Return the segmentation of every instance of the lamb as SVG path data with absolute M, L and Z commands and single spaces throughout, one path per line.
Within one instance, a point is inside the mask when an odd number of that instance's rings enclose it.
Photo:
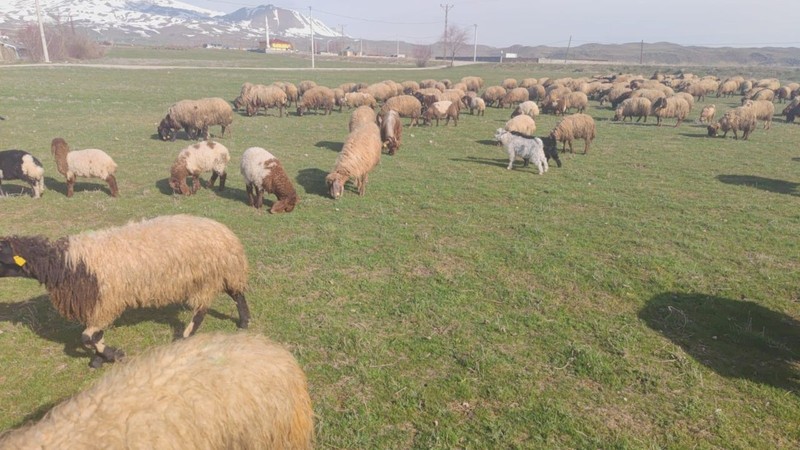
M 221 144 L 211 141 L 204 141 L 184 148 L 178 155 L 170 170 L 170 176 L 169 183 L 174 192 L 189 195 L 196 193 L 200 186 L 200 173 L 212 171 L 208 187 L 212 188 L 218 176 L 220 180 L 219 192 L 224 189 L 226 178 L 226 168 L 230 158 L 228 149 Z M 193 177 L 193 188 L 189 188 L 186 182 L 188 175 Z
M 389 110 L 381 119 L 380 124 L 380 128 L 382 145 L 386 147 L 389 155 L 394 155 L 401 145 L 402 131 L 402 126 L 399 114 L 393 110 Z
M 350 177 L 355 178 L 355 184 L 359 195 L 364 195 L 369 173 L 380 161 L 382 145 L 380 131 L 377 124 L 369 123 L 356 128 L 347 137 L 343 147 L 337 158 L 333 169 L 326 177 L 326 182 L 332 199 L 338 199 L 343 195 L 345 184 Z
M 538 106 L 534 101 L 529 100 L 519 104 L 512 113 L 511 118 L 521 115 L 527 115 L 534 119 L 540 114 Z
M 388 99 L 381 108 L 379 115 L 384 115 L 389 110 L 393 110 L 397 111 L 400 117 L 411 118 L 410 126 L 419 125 L 419 118 L 422 113 L 422 104 L 417 98 L 411 95 L 400 95 Z
M 716 111 L 716 108 L 714 104 L 712 104 L 704 107 L 701 111 L 699 121 L 702 123 L 710 124 L 713 122 Z
M 33 198 L 40 198 L 45 188 L 44 183 L 44 170 L 40 161 L 28 152 L 14 149 L 10 150 L 0 151 L 0 186 L 3 180 L 20 180 L 29 184 L 32 190 L 31 194 Z M 0 195 L 5 195 L 1 185 L 0 187 Z
M 727 111 L 719 122 L 709 125 L 707 128 L 709 136 L 713 137 L 718 135 L 719 129 L 724 132 L 723 137 L 726 137 L 728 131 L 733 131 L 735 139 L 738 139 L 737 131 L 742 131 L 743 136 L 742 139 L 747 140 L 749 136 L 756 127 L 757 123 L 756 115 L 754 109 L 749 107 L 738 107 Z
M 0 238 L 0 277 L 22 277 L 35 279 L 46 286 L 55 309 L 67 319 L 86 325 L 81 338 L 83 345 L 96 353 L 90 364 L 96 368 L 124 357 L 124 352 L 103 343 L 103 332 L 128 308 L 166 305 L 183 301 L 193 308 L 193 316 L 182 335 L 187 338 L 197 330 L 214 298 L 219 292 L 226 292 L 236 302 L 239 315 L 238 328 L 246 328 L 249 320 L 249 311 L 244 295 L 247 284 L 247 262 L 242 244 L 228 228 L 213 220 L 185 215 L 164 216 L 98 231 L 81 233 L 51 241 L 42 236 L 9 236 Z
M 536 137 L 528 138 L 514 134 L 501 128 L 497 128 L 494 138 L 505 146 L 508 154 L 509 159 L 508 170 L 512 169 L 515 158 L 518 156 L 522 158 L 524 162 L 526 168 L 532 159 L 538 170 L 540 176 L 549 169 L 547 158 L 545 155 L 542 140 Z
M 170 129 L 177 130 L 184 128 L 189 138 L 194 140 L 199 133 L 205 139 L 209 138 L 208 126 L 221 125 L 221 136 L 224 137 L 226 129 L 231 125 L 233 118 L 233 109 L 227 101 L 221 98 L 205 98 L 197 100 L 183 100 L 171 105 L 163 121 Z M 174 141 L 176 136 L 172 134 L 169 139 Z M 159 126 L 159 135 L 162 131 Z M 162 139 L 167 139 L 162 135 Z
M 504 127 L 504 130 L 519 134 L 525 137 L 532 137 L 536 130 L 536 123 L 529 115 L 520 115 L 512 118 L 507 121 Z
M 651 112 L 651 101 L 645 97 L 628 98 L 620 104 L 615 111 L 615 114 L 612 120 L 616 121 L 621 120 L 624 122 L 626 118 L 630 118 L 631 122 L 633 117 L 636 116 L 638 123 L 643 117 L 646 124 L 647 119 Z
M 567 144 L 569 144 L 570 152 L 574 152 L 573 147 L 573 140 L 580 139 L 584 139 L 585 143 L 584 154 L 588 153 L 591 143 L 596 136 L 596 127 L 592 116 L 580 113 L 566 116 L 559 121 L 549 135 L 550 139 L 545 142 L 546 149 L 552 146 L 555 146 L 558 141 L 563 143 L 563 151 L 565 151 Z
M 310 109 L 314 109 L 316 112 L 319 108 L 325 110 L 325 115 L 329 115 L 335 104 L 335 97 L 333 91 L 329 88 L 322 86 L 314 86 L 303 93 L 303 94 L 298 103 L 297 110 L 297 115 L 301 116 Z
M 446 124 L 447 126 L 452 118 L 454 122 L 454 126 L 457 126 L 459 111 L 458 102 L 454 102 L 445 100 L 433 103 L 423 114 L 424 124 L 430 124 L 434 118 L 436 121 L 436 125 L 439 126 L 439 120 L 446 118 Z
M 374 109 L 377 105 L 377 101 L 370 93 L 354 92 L 349 92 L 344 94 L 344 102 L 348 108 L 356 108 L 362 106 L 368 106 Z
M 753 108 L 756 115 L 757 120 L 763 120 L 764 122 L 763 129 L 770 129 L 772 120 L 775 110 L 773 102 L 768 100 L 747 100 L 743 106 Z
M 259 335 L 248 333 L 224 334 L 219 332 L 195 336 L 154 349 L 112 368 L 87 389 L 54 407 L 38 422 L 0 436 L 0 448 L 46 448 L 233 449 L 311 449 L 313 445 L 313 412 L 305 374 L 291 353 L 283 347 Z
M 499 107 L 503 108 L 508 105 L 518 104 L 529 100 L 529 93 L 527 89 L 522 87 L 510 89 L 499 101 Z
M 374 123 L 378 120 L 375 111 L 371 107 L 367 106 L 360 106 L 351 113 L 349 124 L 349 132 L 351 132 L 357 127 L 363 124 L 368 123 Z
M 270 209 L 270 213 L 291 212 L 295 207 L 299 199 L 292 183 L 279 160 L 267 150 L 259 147 L 250 147 L 243 152 L 240 167 L 240 171 L 246 182 L 249 205 L 259 209 L 263 206 L 263 193 L 276 194 L 277 200 Z
M 588 106 L 588 96 L 584 93 L 579 91 L 577 92 L 571 92 L 558 98 L 556 102 L 552 105 L 555 110 L 556 114 L 565 114 L 570 109 L 575 108 L 578 113 L 583 113 Z
M 676 118 L 676 124 L 673 126 L 677 127 L 687 116 L 690 110 L 689 104 L 682 98 L 673 96 L 673 97 L 659 99 L 652 104 L 653 114 L 657 119 L 657 125 L 660 126 L 664 118 Z
M 67 197 L 72 197 L 74 192 L 74 185 L 77 177 L 98 178 L 102 179 L 108 183 L 111 197 L 118 197 L 119 192 L 115 176 L 117 165 L 110 156 L 100 149 L 89 149 L 74 151 L 70 151 L 69 146 L 63 138 L 54 138 L 51 142 L 51 151 L 54 157 L 58 172 L 65 176 L 67 187 Z
M 283 117 L 284 109 L 288 102 L 288 98 L 284 90 L 280 87 L 276 85 L 264 85 L 258 84 L 252 86 L 245 99 L 246 111 L 248 116 L 257 115 L 262 106 L 265 110 L 265 115 L 269 108 L 274 107 L 279 109 L 279 117 Z

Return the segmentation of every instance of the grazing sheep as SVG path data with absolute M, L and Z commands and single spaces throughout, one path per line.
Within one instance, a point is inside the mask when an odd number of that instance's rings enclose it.
M 401 95 L 390 98 L 381 107 L 379 115 L 384 115 L 389 110 L 397 111 L 400 117 L 411 119 L 409 126 L 419 125 L 419 119 L 422 113 L 422 104 L 415 96 L 409 95 Z
M 536 166 L 540 175 L 549 170 L 549 168 L 542 141 L 541 139 L 534 137 L 523 137 L 512 133 L 501 128 L 497 128 L 495 135 L 495 139 L 506 147 L 509 159 L 508 170 L 512 169 L 515 158 L 518 156 L 523 159 L 524 167 L 528 166 L 531 159 Z
M 375 123 L 377 119 L 376 113 L 371 107 L 367 106 L 360 106 L 351 113 L 348 129 L 350 133 L 357 127 L 363 124 L 368 123 Z
M 621 120 L 624 122 L 626 118 L 630 118 L 631 122 L 633 121 L 633 117 L 636 116 L 638 123 L 643 117 L 645 123 L 650 114 L 652 105 L 650 100 L 645 97 L 628 98 L 620 104 L 615 110 L 615 114 L 612 120 L 616 121 Z
M 800 96 L 793 99 L 782 111 L 782 115 L 786 116 L 786 123 L 793 123 L 796 116 L 800 115 Z
M 676 118 L 676 124 L 673 126 L 677 127 L 686 118 L 690 111 L 690 107 L 686 100 L 682 98 L 673 96 L 668 98 L 660 98 L 652 104 L 653 115 L 657 117 L 657 125 L 661 127 L 661 123 L 664 118 Z
M 782 86 L 775 91 L 775 99 L 780 103 L 784 103 L 792 97 L 792 89 L 788 86 Z
M 483 87 L 484 83 L 483 78 L 476 76 L 466 76 L 461 78 L 461 82 L 465 84 L 468 90 L 473 92 L 477 92 Z
M 569 144 L 570 152 L 573 153 L 573 140 L 580 139 L 584 139 L 585 143 L 584 154 L 588 153 L 591 143 L 596 136 L 596 127 L 593 118 L 585 114 L 579 113 L 564 117 L 559 121 L 551 132 L 549 136 L 553 145 L 559 142 L 563 143 L 563 147 L 562 151 L 565 151 L 567 144 Z
M 484 116 L 486 107 L 485 101 L 481 98 L 476 96 L 472 96 L 470 97 L 465 97 L 465 99 L 468 98 L 468 106 L 470 110 L 470 114 L 475 115 Z M 474 112 L 477 111 L 477 114 Z
M 355 184 L 359 195 L 364 195 L 369 173 L 380 161 L 382 145 L 380 131 L 376 123 L 370 123 L 358 127 L 351 132 L 346 139 L 343 147 L 337 158 L 333 169 L 326 177 L 326 182 L 332 199 L 338 199 L 344 192 L 345 183 L 351 178 L 355 178 Z
M 710 124 L 713 122 L 716 111 L 716 108 L 714 104 L 712 104 L 704 107 L 701 111 L 699 120 L 701 124 L 702 123 Z
M 588 96 L 584 93 L 579 91 L 577 92 L 571 92 L 558 98 L 553 106 L 556 114 L 566 114 L 568 110 L 573 108 L 577 110 L 578 113 L 583 113 L 588 106 Z
M 344 101 L 345 105 L 349 108 L 356 108 L 362 106 L 368 106 L 374 109 L 377 105 L 377 101 L 370 93 L 356 92 L 349 92 L 344 94 Z
M 77 449 L 101 448 L 116 449 L 296 449 L 310 450 L 313 445 L 313 412 L 305 374 L 291 353 L 283 347 L 259 335 L 246 333 L 225 334 L 217 332 L 195 336 L 154 349 L 112 368 L 88 388 L 52 408 L 40 421 L 0 436 L 0 448 Z
M 279 117 L 283 117 L 284 109 L 288 102 L 288 98 L 284 90 L 280 87 L 276 85 L 265 85 L 257 84 L 252 86 L 244 100 L 245 101 L 247 116 L 257 115 L 260 109 L 263 107 L 266 115 L 268 109 L 274 107 L 279 109 Z
M 717 97 L 730 97 L 736 94 L 739 90 L 739 86 L 740 82 L 736 80 L 732 79 L 725 79 L 719 86 L 716 93 Z
M 300 96 L 304 95 L 304 93 L 312 88 L 317 86 L 317 83 L 313 81 L 309 80 L 303 80 L 297 85 L 299 97 Z
M 220 180 L 219 192 L 224 189 L 226 178 L 226 167 L 230 159 L 229 150 L 221 144 L 211 141 L 204 141 L 187 147 L 181 150 L 170 169 L 170 176 L 169 183 L 174 193 L 180 193 L 184 195 L 188 195 L 196 193 L 200 186 L 200 173 L 211 171 L 212 175 L 209 181 L 208 187 L 212 188 L 218 176 Z M 193 188 L 189 188 L 186 182 L 188 175 L 193 177 Z
M 297 86 L 290 82 L 276 81 L 271 84 L 278 86 L 283 89 L 287 97 L 287 106 L 290 106 L 293 102 L 296 106 L 299 96 L 299 92 Z
M 172 122 L 169 117 L 164 117 L 160 122 L 157 128 L 158 135 L 161 140 L 166 141 L 168 140 L 173 141 L 176 139 L 176 134 L 180 129 L 180 127 L 176 128 L 172 128 Z
M 763 120 L 764 122 L 763 129 L 770 129 L 775 110 L 774 103 L 768 100 L 747 100 L 743 106 L 753 108 L 756 115 L 757 120 Z
M 757 123 L 756 115 L 753 108 L 745 107 L 738 107 L 727 111 L 719 121 L 707 127 L 708 135 L 712 137 L 717 136 L 719 131 L 723 131 L 723 137 L 727 136 L 728 131 L 733 131 L 735 139 L 738 139 L 737 131 L 742 131 L 742 139 L 747 140 L 750 134 L 755 130 Z
M 6 150 L 0 152 L 0 186 L 3 180 L 20 180 L 30 184 L 32 191 L 31 193 L 33 198 L 39 198 L 42 194 L 44 190 L 44 170 L 40 161 L 29 153 L 22 150 Z M 0 195 L 5 195 L 1 185 L 0 187 Z
M 758 88 L 756 87 L 745 93 L 741 100 L 742 105 L 748 100 L 763 100 L 774 101 L 775 93 L 773 90 L 766 88 Z
M 90 149 L 71 151 L 65 140 L 61 138 L 54 138 L 51 142 L 51 151 L 54 157 L 58 172 L 65 176 L 67 187 L 67 197 L 73 197 L 75 181 L 77 177 L 96 178 L 102 179 L 108 183 L 111 196 L 116 198 L 119 194 L 115 175 L 117 165 L 109 155 L 98 149 Z
M 527 89 L 522 87 L 510 89 L 499 101 L 499 107 L 502 108 L 506 107 L 508 105 L 512 105 L 521 103 L 529 100 L 529 93 Z
M 511 118 L 521 115 L 527 115 L 534 119 L 540 114 L 538 106 L 534 101 L 529 100 L 519 104 L 511 114 Z
M 455 103 L 460 103 L 465 96 L 466 95 L 465 91 L 456 89 L 448 89 L 441 93 L 440 100 L 447 100 L 451 101 Z
M 248 195 L 249 205 L 259 209 L 263 206 L 263 193 L 276 194 L 277 200 L 270 209 L 270 213 L 292 212 L 299 199 L 292 183 L 279 160 L 265 149 L 258 147 L 250 147 L 243 152 L 240 167 L 240 171 L 246 182 L 246 190 Z
M 242 85 L 239 96 L 232 102 L 234 109 L 238 111 L 238 110 L 246 105 L 246 100 L 248 97 L 249 92 L 255 84 L 248 82 L 246 82 Z
M 395 110 L 390 110 L 381 118 L 380 125 L 381 137 L 382 145 L 386 147 L 389 155 L 394 155 L 399 148 L 400 148 L 402 135 L 402 126 L 399 115 Z
M 221 98 L 204 98 L 197 100 L 183 100 L 171 105 L 165 117 L 166 124 L 173 130 L 184 128 L 189 138 L 194 139 L 199 135 L 206 140 L 209 136 L 208 126 L 221 125 L 221 136 L 224 137 L 226 129 L 230 126 L 233 120 L 233 109 L 227 101 Z M 176 135 L 172 134 L 171 140 L 175 140 Z
M 67 319 L 76 321 L 86 326 L 81 339 L 84 346 L 96 352 L 90 366 L 98 367 L 105 362 L 112 362 L 124 356 L 122 352 L 103 343 L 103 332 L 128 308 L 159 306 L 182 302 L 192 307 L 194 316 L 182 334 L 187 337 L 195 332 L 200 325 L 211 303 L 218 293 L 224 292 L 231 296 L 237 304 L 240 328 L 247 328 L 249 312 L 244 293 L 247 283 L 247 262 L 241 242 L 227 227 L 213 220 L 185 215 L 164 216 L 98 231 L 78 234 L 51 241 L 42 236 L 10 236 L 0 238 L 0 277 L 23 277 L 36 279 L 47 288 L 55 309 Z
M 396 90 L 394 86 L 389 84 L 385 82 L 378 82 L 370 85 L 366 88 L 361 90 L 361 92 L 367 93 L 373 96 L 377 102 L 384 102 L 390 98 L 396 96 Z
M 518 86 L 517 80 L 512 78 L 506 78 L 508 79 L 504 79 L 501 83 L 501 86 L 508 91 L 517 88 Z
M 411 80 L 406 80 L 408 81 L 403 81 L 401 84 L 403 88 L 403 94 L 409 95 L 413 95 L 413 93 L 420 89 L 420 86 L 418 82 Z
M 520 115 L 511 118 L 505 123 L 504 128 L 507 131 L 519 134 L 526 137 L 533 137 L 536 130 L 536 123 L 529 115 Z
M 682 98 L 686 101 L 689 106 L 689 113 L 690 113 L 694 106 L 695 101 L 693 96 L 685 92 L 678 92 L 674 94 L 675 95 L 673 96 Z M 688 112 L 687 115 L 688 117 Z
M 327 87 L 321 86 L 314 86 L 304 92 L 298 103 L 297 110 L 297 115 L 302 116 L 307 111 L 311 109 L 317 111 L 322 108 L 325 112 L 325 115 L 329 115 L 335 104 L 335 96 L 333 90 Z
M 487 106 L 494 106 L 495 102 L 499 102 L 506 94 L 506 89 L 501 86 L 495 86 L 497 85 L 487 87 L 481 96 L 485 102 Z
M 459 111 L 458 102 L 454 102 L 445 100 L 444 101 L 434 102 L 423 114 L 424 124 L 431 124 L 432 120 L 436 119 L 436 126 L 439 126 L 439 120 L 446 118 L 446 124 L 447 126 L 452 118 L 454 122 L 454 126 L 457 126 Z
M 342 113 L 343 107 L 345 104 L 345 92 L 340 88 L 333 88 L 332 90 L 334 94 L 334 106 L 338 106 L 338 111 Z

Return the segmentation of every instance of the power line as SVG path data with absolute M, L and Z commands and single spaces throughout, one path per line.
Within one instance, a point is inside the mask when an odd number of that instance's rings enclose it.
M 387 24 L 394 25 L 424 25 L 439 24 L 436 21 L 432 22 L 397 22 L 389 21 L 378 19 L 371 19 L 351 16 L 343 15 L 326 11 L 321 10 L 317 10 L 317 12 L 330 15 L 336 17 L 344 18 L 366 22 Z

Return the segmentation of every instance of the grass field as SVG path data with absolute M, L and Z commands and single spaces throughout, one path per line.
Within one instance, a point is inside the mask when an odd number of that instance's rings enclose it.
M 352 63 L 347 70 L 236 70 L 265 61 L 265 67 L 300 67 L 304 61 L 288 57 L 266 60 L 264 55 L 216 53 L 231 70 L 191 68 L 217 56 L 197 52 L 181 60 L 186 69 L 132 70 L 81 67 L 0 67 L 0 149 L 27 149 L 45 164 L 47 192 L 39 201 L 20 194 L 21 182 L 3 182 L 8 196 L 0 198 L 0 234 L 42 234 L 53 238 L 162 214 L 190 213 L 226 223 L 243 240 L 250 263 L 251 328 L 291 348 L 308 375 L 315 410 L 318 448 L 798 448 L 800 441 L 800 128 L 777 117 L 770 131 L 756 130 L 748 141 L 706 138 L 705 128 L 693 122 L 704 104 L 715 103 L 721 112 L 740 101 L 710 97 L 695 106 L 688 122 L 676 127 L 611 122 L 612 110 L 591 104 L 599 135 L 588 154 L 564 154 L 564 166 L 539 177 L 533 167 L 508 170 L 504 151 L 492 142 L 494 130 L 503 125 L 511 110 L 488 109 L 484 118 L 463 114 L 458 126 L 406 128 L 398 155 L 382 157 L 362 198 L 349 189 L 338 202 L 328 198 L 324 181 L 345 138 L 349 114 L 235 117 L 231 135 L 220 140 L 233 152 L 226 191 L 203 190 L 188 198 L 173 196 L 166 182 L 171 162 L 188 141 L 160 142 L 154 132 L 169 105 L 180 99 L 213 96 L 234 99 L 242 83 L 311 80 L 331 87 L 346 81 L 453 79 L 480 74 L 491 86 L 505 78 L 581 76 L 629 71 L 649 76 L 655 68 L 488 65 L 408 71 L 392 66 L 378 72 Z M 0 292 L 0 431 L 40 418 L 54 404 L 83 389 L 109 369 L 88 369 L 89 354 L 79 345 L 82 327 L 57 315 L 43 287 L 28 279 L 1 279 Z M 240 154 L 249 146 L 263 146 L 278 156 L 297 187 L 301 202 L 291 214 L 272 215 L 249 207 L 238 167 Z M 189 311 L 180 307 L 127 311 L 106 334 L 106 342 L 134 355 L 170 342 L 189 319 Z M 101 147 L 117 161 L 121 198 L 113 199 L 102 181 L 80 179 L 70 200 L 49 151 L 50 140 L 58 135 L 76 148 Z M 236 306 L 221 295 L 199 332 L 235 332 Z M 171 51 L 109 53 L 106 62 L 172 65 Z M 539 133 L 548 133 L 558 118 L 545 114 L 537 120 Z M 800 81 L 799 71 L 778 71 L 783 82 Z M 695 74 L 724 74 L 724 70 L 691 68 Z M 728 68 L 728 72 L 759 77 L 768 74 Z

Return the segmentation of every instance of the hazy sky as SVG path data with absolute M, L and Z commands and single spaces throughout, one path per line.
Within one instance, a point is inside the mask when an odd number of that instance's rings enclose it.
M 750 0 L 668 0 L 664 1 L 610 0 L 565 0 L 553 1 L 519 0 L 484 1 L 456 0 L 438 1 L 424 0 L 341 0 L 337 1 L 295 0 L 180 0 L 186 3 L 226 13 L 243 7 L 269 4 L 308 13 L 311 6 L 313 16 L 338 31 L 343 24 L 345 34 L 355 38 L 397 40 L 418 44 L 432 43 L 440 38 L 444 29 L 445 5 L 451 5 L 448 16 L 449 23 L 468 28 L 470 32 L 469 43 L 473 42 L 473 33 L 477 24 L 477 43 L 503 48 L 515 44 L 566 46 L 572 35 L 572 46 L 588 43 L 669 42 L 685 45 L 750 47 L 800 47 L 800 33 L 796 24 L 800 16 L 800 0 L 776 0 L 761 2 Z

